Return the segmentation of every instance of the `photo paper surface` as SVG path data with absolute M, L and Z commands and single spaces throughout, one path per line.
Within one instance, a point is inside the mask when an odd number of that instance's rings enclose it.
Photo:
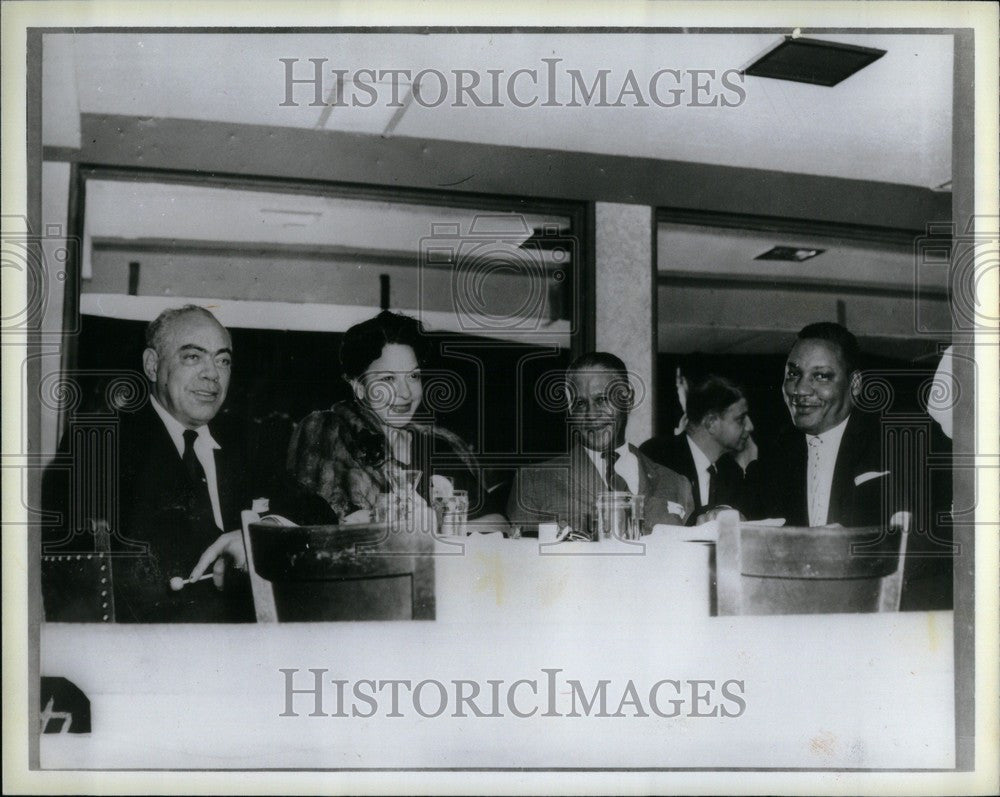
M 818 6 L 800 19 L 780 9 L 628 6 L 620 21 L 598 7 L 548 13 L 435 10 L 433 21 L 308 3 L 249 14 L 236 8 L 5 5 L 5 64 L 20 57 L 24 80 L 4 97 L 4 261 L 5 657 L 19 655 L 23 679 L 5 678 L 5 719 L 20 720 L 19 750 L 4 748 L 15 792 L 174 790 L 299 790 L 859 792 L 987 793 L 996 781 L 996 293 L 995 8 L 878 5 L 862 20 L 851 4 Z

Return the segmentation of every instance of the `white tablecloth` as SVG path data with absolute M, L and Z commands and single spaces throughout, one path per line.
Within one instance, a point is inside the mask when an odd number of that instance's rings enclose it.
M 657 528 L 640 555 L 583 542 L 539 550 L 538 541 L 475 535 L 437 559 L 437 621 L 429 622 L 355 623 L 264 626 L 98 626 L 49 624 L 42 627 L 41 673 L 68 677 L 92 700 L 93 732 L 85 736 L 45 734 L 41 744 L 42 767 L 84 768 L 455 767 L 695 767 L 936 768 L 954 764 L 952 614 L 944 613 L 709 618 L 708 546 L 693 541 L 699 530 Z M 325 712 L 336 712 L 333 679 L 346 681 L 347 695 L 360 680 L 437 681 L 452 692 L 454 680 L 475 681 L 486 696 L 495 680 L 503 697 L 517 679 L 535 684 L 517 688 L 520 709 L 538 708 L 532 717 L 520 718 L 501 700 L 501 717 L 454 716 L 454 694 L 441 717 L 420 717 L 407 695 L 401 717 L 390 717 L 386 691 L 379 692 L 379 709 L 374 717 L 312 716 L 314 695 L 292 695 L 293 716 L 286 716 L 286 673 L 298 689 L 314 683 L 310 669 L 323 670 Z M 737 716 L 692 716 L 690 695 L 678 717 L 659 717 L 649 709 L 649 688 L 663 680 L 677 681 L 689 694 L 691 681 L 713 681 L 711 700 L 693 713 L 738 705 L 719 699 L 722 682 L 740 682 L 746 708 Z M 590 697 L 605 680 L 609 716 L 570 716 L 574 680 Z M 621 703 L 631 681 L 647 716 Z M 542 716 L 549 697 L 556 701 L 558 716 Z M 433 689 L 423 696 L 431 712 L 437 700 Z M 553 696 L 546 689 L 550 671 L 557 671 Z M 364 713 L 368 705 L 348 699 Z

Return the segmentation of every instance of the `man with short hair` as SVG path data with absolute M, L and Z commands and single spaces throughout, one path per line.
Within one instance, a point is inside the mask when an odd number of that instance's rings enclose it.
M 844 326 L 831 322 L 818 322 L 802 328 L 787 358 L 782 390 L 792 426 L 779 434 L 773 446 L 767 446 L 753 468 L 754 496 L 750 517 L 784 517 L 787 525 L 816 527 L 831 524 L 853 527 L 884 524 L 891 515 L 883 504 L 884 488 L 889 484 L 890 472 L 883 466 L 878 422 L 858 411 L 855 403 L 862 389 L 861 354 L 856 338 Z
M 733 456 L 747 449 L 753 427 L 746 397 L 741 387 L 724 376 L 710 375 L 689 387 L 686 400 L 687 423 L 683 434 L 661 436 L 648 440 L 638 449 L 652 460 L 686 477 L 691 482 L 695 505 L 691 520 L 710 518 L 720 509 L 741 507 L 744 472 Z
M 566 388 L 569 440 L 568 453 L 536 466 L 521 469 L 515 478 L 508 504 L 508 518 L 525 532 L 533 529 L 538 523 L 554 521 L 581 534 L 589 534 L 595 501 L 599 492 L 613 490 L 645 495 L 645 533 L 657 524 L 684 525 L 694 506 L 690 485 L 683 477 L 653 462 L 625 440 L 627 419 L 634 402 L 634 392 L 624 363 L 613 354 L 594 352 L 581 356 L 569 366 L 566 376 Z
M 246 465 L 231 445 L 221 445 L 208 427 L 226 400 L 232 368 L 232 343 L 229 333 L 210 312 L 193 304 L 162 312 L 148 327 L 142 365 L 152 391 L 149 400 L 136 413 L 122 413 L 117 428 L 117 472 L 103 474 L 104 479 L 118 479 L 109 518 L 89 518 L 108 528 L 111 538 L 111 559 L 115 620 L 130 622 L 229 622 L 255 619 L 248 581 L 238 574 L 223 576 L 227 559 L 245 566 L 242 546 L 229 545 L 210 558 L 214 578 L 172 589 L 171 579 L 185 579 L 223 531 L 240 527 L 240 511 L 250 505 L 242 477 Z M 68 484 L 57 484 L 56 501 L 67 501 Z M 91 463 L 77 461 L 74 468 L 89 467 Z

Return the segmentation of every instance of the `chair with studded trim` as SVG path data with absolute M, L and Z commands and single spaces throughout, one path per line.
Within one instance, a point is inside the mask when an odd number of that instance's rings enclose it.
M 49 622 L 115 622 L 112 558 L 110 554 L 110 533 L 105 523 L 94 523 L 88 539 L 87 550 L 76 550 L 70 545 L 54 546 L 43 549 L 41 559 L 41 580 L 45 618 Z

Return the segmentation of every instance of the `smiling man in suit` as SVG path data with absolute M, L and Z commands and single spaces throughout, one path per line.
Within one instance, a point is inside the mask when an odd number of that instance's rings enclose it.
M 747 400 L 741 387 L 729 379 L 718 375 L 709 375 L 691 386 L 687 392 L 686 409 L 687 424 L 684 432 L 679 435 L 670 434 L 650 439 L 641 445 L 639 450 L 652 460 L 686 477 L 691 483 L 696 507 L 690 520 L 694 521 L 707 513 L 710 518 L 716 510 L 741 507 L 744 471 L 733 456 L 747 449 L 753 429 Z
M 508 518 L 527 532 L 541 522 L 557 521 L 561 526 L 569 525 L 577 532 L 588 534 L 595 500 L 599 492 L 610 490 L 626 491 L 645 496 L 645 532 L 660 523 L 683 525 L 694 508 L 690 485 L 685 478 L 653 462 L 625 440 L 627 419 L 634 402 L 634 392 L 624 363 L 613 354 L 594 352 L 582 356 L 571 364 L 566 373 L 566 390 L 569 440 L 568 453 L 538 465 L 521 469 L 515 478 L 508 505 Z
M 150 384 L 150 400 L 134 412 L 121 412 L 116 429 L 115 464 L 107 472 L 84 474 L 93 464 L 84 457 L 74 463 L 78 482 L 85 478 L 114 503 L 105 512 L 83 519 L 109 533 L 115 620 L 127 622 L 231 622 L 255 619 L 247 577 L 225 566 L 235 558 L 237 567 L 246 565 L 242 550 L 230 545 L 224 556 L 212 556 L 213 578 L 172 590 L 171 578 L 187 578 L 205 551 L 215 544 L 224 530 L 240 526 L 240 511 L 250 505 L 242 477 L 246 465 L 232 444 L 220 445 L 209 426 L 227 399 L 233 356 L 230 334 L 210 312 L 193 304 L 163 312 L 148 326 L 141 366 Z M 65 519 L 70 486 L 53 478 L 49 494 Z M 75 500 L 84 507 L 99 505 L 79 495 Z
M 787 525 L 816 527 L 831 524 L 854 527 L 885 524 L 890 515 L 882 497 L 891 475 L 883 466 L 879 422 L 857 410 L 856 401 L 862 389 L 861 356 L 856 338 L 844 326 L 831 322 L 819 322 L 803 327 L 787 358 L 782 390 L 792 426 L 780 433 L 773 445 L 765 448 L 759 460 L 750 466 L 753 497 L 749 514 L 753 518 L 784 517 Z

